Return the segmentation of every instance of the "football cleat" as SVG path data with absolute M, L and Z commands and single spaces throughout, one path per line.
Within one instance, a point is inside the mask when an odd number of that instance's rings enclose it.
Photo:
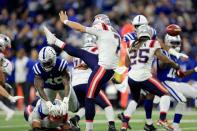
M 125 116 L 124 116 L 123 112 L 119 114 L 118 115 L 118 119 L 122 121 L 124 123 L 123 121 Z M 131 129 L 131 127 L 128 123 L 127 126 L 128 124 L 128 129 Z
M 128 127 L 128 124 L 125 122 L 124 121 L 120 130 L 121 131 L 127 131 Z
M 43 30 L 45 34 L 47 39 L 47 43 L 50 45 L 55 44 L 56 40 L 56 38 L 54 34 L 52 34 L 46 26 L 43 26 Z
M 157 131 L 157 130 L 152 123 L 151 125 L 145 124 L 144 129 L 146 131 Z
M 76 116 L 75 116 L 71 118 L 70 121 L 70 126 L 72 131 L 80 131 L 80 126 L 79 128 L 78 120 Z
M 108 131 L 117 131 L 114 125 L 109 125 Z
M 172 126 L 169 124 L 167 120 L 164 120 L 164 121 L 160 119 L 159 120 L 158 119 L 156 123 L 159 127 L 160 126 L 170 131 L 173 131 L 174 130 Z

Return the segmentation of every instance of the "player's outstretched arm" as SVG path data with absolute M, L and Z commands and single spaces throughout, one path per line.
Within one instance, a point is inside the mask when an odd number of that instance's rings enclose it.
M 130 67 L 130 60 L 128 54 L 125 58 L 125 65 L 126 67 Z
M 48 99 L 44 91 L 44 82 L 42 78 L 40 76 L 36 75 L 35 74 L 34 85 L 35 87 L 39 93 L 40 97 L 46 101 L 48 101 Z
M 187 76 L 194 74 L 193 73 L 197 72 L 197 67 L 193 68 L 195 69 L 188 70 L 184 72 L 186 77 Z
M 62 81 L 65 88 L 64 89 L 65 93 L 65 97 L 69 97 L 70 93 L 70 78 L 69 73 L 65 70 L 62 77 Z
M 86 27 L 76 22 L 73 22 L 68 20 L 68 16 L 67 15 L 65 10 L 65 12 L 61 11 L 60 10 L 59 16 L 61 21 L 66 25 L 75 30 L 82 32 L 86 32 Z

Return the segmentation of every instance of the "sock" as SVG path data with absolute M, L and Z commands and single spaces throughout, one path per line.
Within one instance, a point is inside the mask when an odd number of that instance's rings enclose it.
M 113 121 L 114 123 L 114 112 L 112 106 L 109 106 L 104 109 L 105 111 L 105 115 L 108 122 Z
M 128 106 L 124 112 L 124 116 L 130 117 L 132 114 L 133 116 L 133 114 L 136 110 L 137 106 L 137 102 L 136 102 L 133 100 L 130 101 Z
M 147 122 L 148 126 L 149 124 L 148 125 L 149 122 L 150 124 L 150 119 L 152 122 L 151 117 L 152 119 L 152 112 L 153 104 L 153 100 L 147 100 L 149 99 L 145 100 L 144 107 L 146 114 L 146 118 L 148 122 L 148 124 Z M 153 123 L 151 123 L 151 124 L 152 124 Z
M 173 123 L 178 123 L 179 124 L 182 118 L 182 115 L 185 107 L 185 103 L 183 103 L 179 102 L 179 104 L 178 102 L 175 108 L 175 112 L 174 119 Z
M 93 131 L 93 121 L 89 120 L 86 120 L 86 131 Z
M 113 121 L 109 121 L 109 123 L 108 121 L 109 125 L 115 126 L 115 122 Z
M 161 120 L 165 120 L 166 118 L 166 114 L 169 109 L 170 105 L 170 96 L 165 95 L 161 97 L 159 105 L 160 105 L 160 118 Z
M 88 120 L 91 121 L 89 120 L 93 121 L 95 114 L 95 99 L 87 98 L 85 98 L 85 114 L 86 120 Z
M 129 116 L 125 116 L 124 121 L 123 119 L 123 123 L 127 123 L 128 125 L 130 118 Z
M 166 112 L 160 112 L 160 118 L 162 121 L 166 120 Z
M 79 120 L 83 118 L 85 115 L 85 108 L 80 108 L 78 112 L 77 111 L 77 116 L 79 116 Z
M 152 119 L 146 119 L 146 124 L 148 125 L 152 125 L 153 123 Z

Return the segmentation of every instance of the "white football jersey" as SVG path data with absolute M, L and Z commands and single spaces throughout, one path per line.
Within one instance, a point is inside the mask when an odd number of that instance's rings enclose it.
M 11 75 L 13 68 L 12 64 L 8 59 L 4 58 L 2 60 L 2 67 L 1 67 L 3 72 L 9 75 Z
M 87 33 L 92 34 L 96 36 L 97 36 L 97 40 L 98 52 L 99 56 L 98 54 L 99 59 L 98 64 L 99 65 L 107 69 L 116 69 L 118 65 L 120 57 L 121 42 L 121 38 L 119 34 L 113 29 L 113 27 L 106 25 L 102 23 L 98 23 L 92 27 L 87 27 L 86 30 Z
M 131 66 L 131 70 L 129 72 L 129 77 L 134 80 L 137 81 L 143 81 L 148 79 L 148 78 L 152 77 L 151 71 L 152 63 L 154 59 L 154 55 L 156 50 L 161 47 L 159 42 L 155 40 L 148 40 L 141 45 L 141 47 L 137 50 L 132 50 L 132 52 L 129 48 L 130 48 L 133 43 L 134 45 L 134 41 L 135 40 L 131 41 L 128 49 L 127 48 L 127 53 L 130 59 Z
M 89 68 L 86 70 L 82 70 L 76 69 L 74 68 L 80 65 L 80 64 L 85 63 L 79 58 L 74 57 L 73 60 L 74 67 L 72 70 L 72 85 L 73 87 L 77 85 L 83 84 L 87 84 L 88 82 L 89 77 L 92 72 L 93 71 Z M 89 50 L 87 51 L 91 52 L 95 54 L 98 54 L 98 48 L 96 47 L 90 47 L 92 48 L 87 48 L 84 50 Z

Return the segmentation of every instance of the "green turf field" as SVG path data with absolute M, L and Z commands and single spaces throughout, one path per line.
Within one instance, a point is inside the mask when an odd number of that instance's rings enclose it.
M 5 117 L 5 116 L 1 110 L 0 113 L 0 131 L 28 131 L 30 128 L 28 124 L 24 119 L 23 116 L 23 112 L 16 112 L 16 113 L 13 119 L 7 122 L 8 121 L 4 121 Z M 197 131 L 197 110 L 192 110 L 194 111 L 187 111 L 183 117 L 182 122 L 180 127 L 181 127 L 183 131 Z M 139 109 L 132 118 L 130 122 L 133 131 L 143 131 L 143 128 L 145 120 L 144 121 L 145 116 L 144 111 L 141 109 Z M 107 131 L 107 123 L 105 118 L 105 114 L 102 110 L 101 112 L 98 112 L 95 118 L 94 125 L 94 127 L 95 131 Z M 121 124 L 121 123 L 117 118 L 117 114 L 121 111 L 116 111 L 116 126 L 119 131 Z M 173 110 L 168 113 L 168 118 L 170 123 L 172 123 L 173 117 Z M 153 118 L 154 122 L 158 119 L 159 113 L 158 111 L 154 111 L 153 114 Z M 80 126 L 82 130 L 83 131 L 85 130 L 85 123 L 84 119 L 80 121 Z M 163 129 L 158 127 L 158 129 L 162 131 Z

